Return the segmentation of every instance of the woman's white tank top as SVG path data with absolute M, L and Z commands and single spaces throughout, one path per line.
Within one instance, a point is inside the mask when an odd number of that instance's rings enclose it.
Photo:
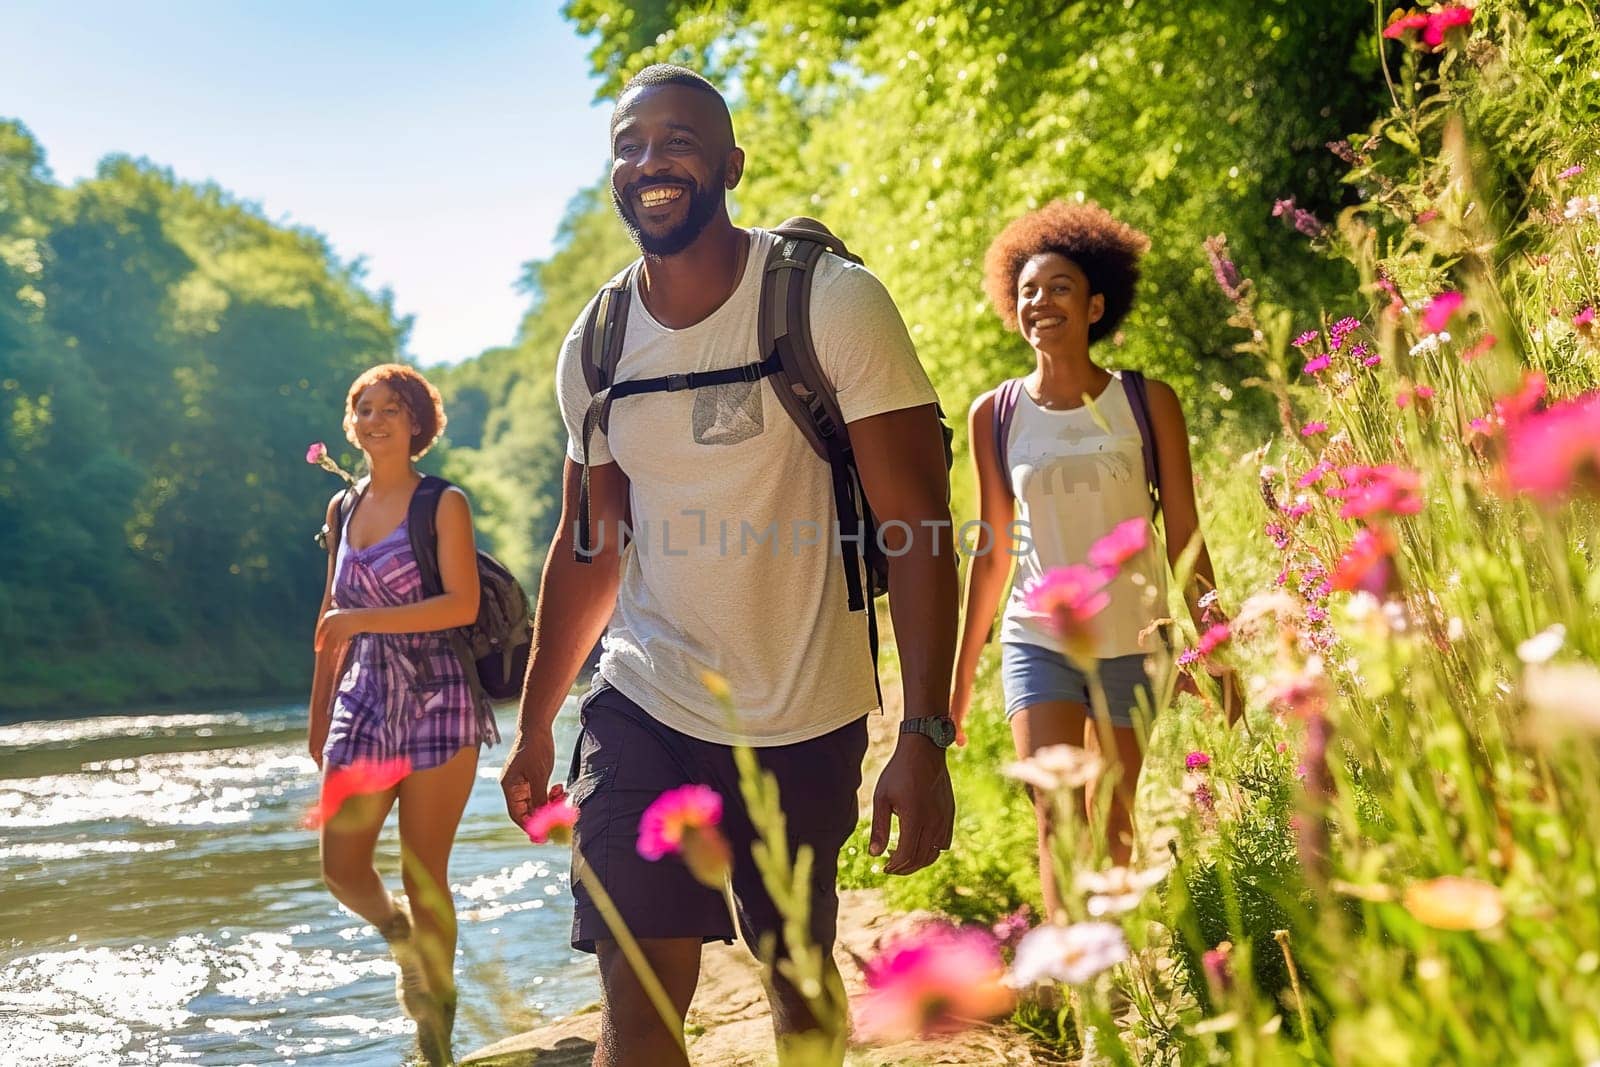
M 1112 381 L 1092 403 L 1067 411 L 1045 410 L 1021 389 L 1006 444 L 1010 481 L 1024 538 L 1014 538 L 1017 566 L 1001 629 L 1001 641 L 1036 645 L 1061 651 L 1061 644 L 1049 630 L 1047 617 L 1028 612 L 1022 594 L 1030 581 L 1053 567 L 1087 563 L 1090 546 L 1126 519 L 1152 517 L 1152 504 L 1146 483 L 1142 439 L 1117 371 Z M 1110 603 L 1095 619 L 1095 657 L 1102 659 L 1151 651 L 1151 643 L 1141 644 L 1139 633 L 1167 614 L 1165 568 L 1153 532 L 1145 551 L 1125 564 L 1109 587 Z

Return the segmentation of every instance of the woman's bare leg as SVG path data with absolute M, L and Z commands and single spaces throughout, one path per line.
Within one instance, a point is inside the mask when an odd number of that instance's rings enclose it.
M 1112 728 L 1116 753 L 1105 762 L 1113 767 L 1116 778 L 1108 808 L 1106 830 L 1109 858 L 1114 865 L 1127 865 L 1132 855 L 1134 841 L 1133 814 L 1138 779 L 1142 766 L 1143 751 L 1136 730 L 1118 726 Z M 1099 730 L 1091 720 L 1084 728 L 1082 742 L 1088 750 L 1103 754 Z M 1090 782 L 1086 790 L 1086 804 L 1091 806 L 1099 782 Z
M 1065 701 L 1048 701 L 1021 708 L 1010 720 L 1017 756 L 1026 759 L 1043 747 L 1062 744 L 1081 746 L 1089 717 L 1086 705 Z M 1041 887 L 1047 917 L 1054 919 L 1064 915 L 1060 890 L 1050 843 L 1055 826 L 1054 813 L 1055 797 L 1035 788 L 1032 792 L 1038 829 L 1038 851 Z
M 430 990 L 443 1001 L 454 997 L 453 973 L 457 927 L 448 874 L 448 861 L 458 826 L 474 784 L 479 753 L 477 746 L 467 746 L 442 765 L 409 775 L 399 786 L 399 822 L 402 857 L 402 875 L 415 926 L 418 947 L 426 969 Z
M 322 826 L 319 843 L 323 878 L 334 898 L 364 920 L 382 930 L 397 914 L 393 899 L 373 864 L 376 841 L 396 797 L 396 790 L 352 797 Z

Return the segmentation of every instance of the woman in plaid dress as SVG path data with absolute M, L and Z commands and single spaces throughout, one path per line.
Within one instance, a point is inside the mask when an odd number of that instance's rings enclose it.
M 326 775 L 379 762 L 404 760 L 409 769 L 396 786 L 352 799 L 321 828 L 323 878 L 338 901 L 379 929 L 401 968 L 396 990 L 403 1010 L 417 1021 L 419 1042 L 429 1063 L 447 1063 L 456 998 L 453 974 L 456 922 L 449 891 L 448 860 L 459 821 L 474 783 L 479 747 L 499 740 L 490 704 L 477 699 L 443 633 L 477 618 L 479 590 L 471 516 L 465 496 L 452 486 L 438 502 L 437 553 L 444 594 L 424 599 L 417 562 L 410 546 L 407 515 L 412 494 L 421 478 L 412 463 L 431 447 L 446 423 L 438 392 L 414 368 L 388 363 L 363 372 L 349 390 L 344 421 L 346 435 L 365 455 L 370 476 L 356 486 L 357 500 L 340 528 L 340 492 L 328 506 L 328 529 L 338 531 L 315 636 L 316 664 L 310 708 L 310 753 Z M 376 838 L 397 801 L 406 901 L 392 897 L 372 863 Z

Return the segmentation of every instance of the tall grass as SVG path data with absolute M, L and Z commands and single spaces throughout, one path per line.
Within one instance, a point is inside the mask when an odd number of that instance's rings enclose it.
M 1166 879 L 1118 921 L 1134 951 L 1130 960 L 1068 989 L 1053 1030 L 1034 1006 L 1024 1016 L 1073 1051 L 1120 1063 L 1590 1063 L 1600 1059 L 1600 746 L 1600 573 L 1593 531 L 1600 528 L 1600 404 L 1544 441 L 1542 474 L 1531 482 L 1513 461 L 1541 418 L 1528 375 L 1542 376 L 1547 407 L 1600 387 L 1600 325 L 1588 319 L 1600 296 L 1600 117 L 1600 38 L 1587 7 L 1484 2 L 1430 49 L 1419 26 L 1385 46 L 1394 111 L 1334 150 L 1349 161 L 1353 204 L 1310 240 L 1354 265 L 1362 285 L 1320 313 L 1268 306 L 1218 262 L 1255 383 L 1276 398 L 1281 430 L 1264 441 L 1210 441 L 1200 448 L 1201 504 L 1235 633 L 1219 657 L 1248 679 L 1248 729 L 1229 729 L 1217 712 L 1187 699 L 1163 711 L 1147 762 L 1138 814 L 1146 864 L 1167 867 Z M 972 745 L 955 760 L 960 830 L 947 862 L 890 890 L 895 901 L 988 921 L 1033 896 L 1030 812 L 1020 789 L 997 773 L 1010 748 L 993 701 L 975 715 Z M 1092 850 L 1064 846 L 1063 886 L 1093 867 Z M 1270 264 L 1238 264 L 1239 274 L 1270 272 Z

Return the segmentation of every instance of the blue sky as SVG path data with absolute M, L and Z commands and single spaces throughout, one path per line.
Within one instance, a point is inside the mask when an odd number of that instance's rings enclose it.
M 147 157 L 189 180 L 213 180 L 278 221 L 309 226 L 326 235 L 342 258 L 365 257 L 370 287 L 391 287 L 400 313 L 416 316 L 407 350 L 425 364 L 459 359 L 512 340 L 527 300 L 513 288 L 523 262 L 549 253 L 567 198 L 605 172 L 607 107 L 594 108 L 584 42 L 560 16 L 556 0 L 457 3 L 155 0 L 143 3 L 14 1 L 5 6 L 6 61 L 0 65 L 0 116 L 21 119 L 41 143 L 57 180 L 70 183 L 92 174 L 101 157 L 117 151 Z

